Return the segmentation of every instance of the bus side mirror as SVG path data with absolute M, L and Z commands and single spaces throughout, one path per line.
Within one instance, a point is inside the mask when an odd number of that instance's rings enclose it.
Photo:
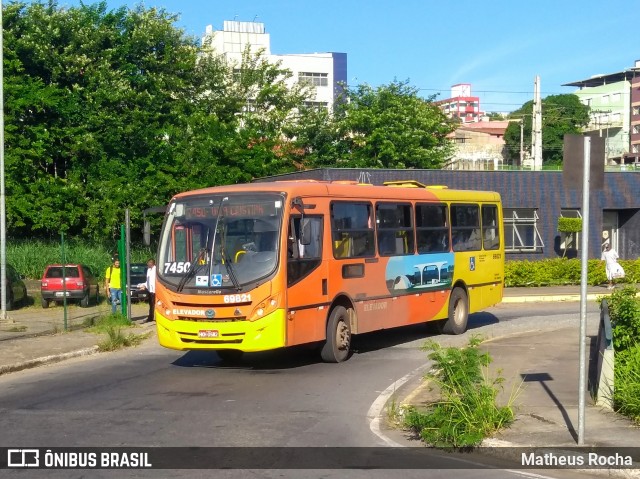
M 149 246 L 151 242 L 150 239 L 150 222 L 145 217 L 143 225 L 143 242 L 145 246 Z
M 300 236 L 299 240 L 301 245 L 307 245 L 311 244 L 311 222 L 309 218 L 304 218 L 304 216 L 301 220 L 300 232 Z

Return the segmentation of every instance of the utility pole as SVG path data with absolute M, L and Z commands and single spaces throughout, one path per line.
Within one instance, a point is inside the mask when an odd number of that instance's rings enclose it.
M 524 163 L 524 151 L 523 146 L 524 126 L 524 116 L 520 121 L 520 161 L 519 166 L 521 169 Z
M 542 169 L 542 116 L 540 90 L 540 77 L 536 75 L 534 82 L 534 99 L 532 125 L 532 148 L 533 170 L 538 171 Z

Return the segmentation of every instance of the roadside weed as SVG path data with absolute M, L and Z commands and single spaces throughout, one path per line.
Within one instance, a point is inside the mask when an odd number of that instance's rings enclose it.
M 126 334 L 123 333 L 120 327 L 112 326 L 107 329 L 106 328 L 107 338 L 98 344 L 100 351 L 112 351 L 126 347 L 135 346 L 139 345 L 142 341 L 148 337 L 149 333 L 138 335 L 132 333 Z
M 497 406 L 496 401 L 498 393 L 502 390 L 504 381 L 499 372 L 496 378 L 490 378 L 488 367 L 491 361 L 490 355 L 479 350 L 480 338 L 473 337 L 466 348 L 449 347 L 445 349 L 433 341 L 426 344 L 424 349 L 430 352 L 429 357 L 433 362 L 433 369 L 425 376 L 439 391 L 441 397 L 421 410 L 414 406 L 408 408 L 404 418 L 404 425 L 419 434 L 423 441 L 433 446 L 463 448 L 476 446 L 496 431 L 511 424 L 515 418 L 513 404 L 519 391 L 519 387 L 513 390 L 506 406 Z

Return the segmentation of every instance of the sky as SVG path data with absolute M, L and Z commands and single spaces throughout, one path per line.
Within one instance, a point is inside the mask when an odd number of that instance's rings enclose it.
M 220 31 L 225 20 L 252 21 L 262 22 L 271 39 L 271 53 L 277 54 L 324 52 L 347 52 L 349 85 L 368 83 L 375 87 L 397 80 L 407 81 L 425 97 L 436 95 L 436 99 L 449 99 L 451 84 L 470 83 L 473 96 L 479 96 L 481 109 L 488 112 L 508 112 L 533 99 L 534 77 L 540 75 L 542 96 L 574 92 L 576 88 L 562 86 L 597 74 L 614 73 L 633 67 L 640 58 L 640 38 L 637 33 L 640 16 L 640 0 L 532 0 L 438 0 L 325 0 L 318 2 L 299 0 L 150 0 L 144 1 L 106 0 L 110 8 L 143 4 L 146 8 L 157 7 L 179 15 L 176 25 L 192 36 L 202 37 L 207 24 Z M 74 4 L 59 0 L 59 6 Z

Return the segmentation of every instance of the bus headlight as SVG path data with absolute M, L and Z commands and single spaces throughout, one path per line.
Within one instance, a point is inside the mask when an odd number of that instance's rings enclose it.
M 251 321 L 257 320 L 265 315 L 270 313 L 277 309 L 280 303 L 280 295 L 278 294 L 258 303 L 255 308 L 252 312 L 248 319 Z

